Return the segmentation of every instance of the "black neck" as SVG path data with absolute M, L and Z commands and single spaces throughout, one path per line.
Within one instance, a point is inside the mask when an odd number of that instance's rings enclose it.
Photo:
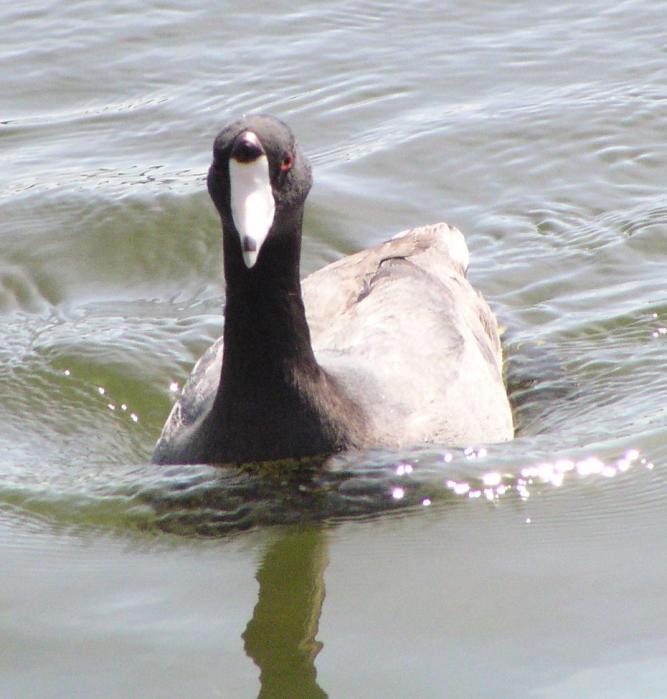
M 252 391 L 254 382 L 263 395 L 270 389 L 291 379 L 291 375 L 297 368 L 304 371 L 316 372 L 319 368 L 314 357 L 301 292 L 299 265 L 301 234 L 300 219 L 295 222 L 296 230 L 267 238 L 254 267 L 247 269 L 242 259 L 235 231 L 224 231 L 225 252 L 226 299 L 222 377 L 222 386 L 235 387 L 242 382 L 239 390 Z
M 251 128 L 245 123 L 235 123 L 219 134 L 214 147 L 214 160 L 207 179 L 208 189 L 222 219 L 226 292 L 226 302 L 221 379 L 213 405 L 196 427 L 196 443 L 203 446 L 188 458 L 211 462 L 271 460 L 328 454 L 347 447 L 361 445 L 367 434 L 365 416 L 348 395 L 342 378 L 331 376 L 319 366 L 314 356 L 301 293 L 299 274 L 302 223 L 305 199 L 312 183 L 310 168 L 286 126 L 266 117 L 255 117 Z M 232 210 L 229 159 L 237 157 L 238 135 L 247 128 L 255 132 L 269 161 L 275 208 L 272 226 L 258 253 L 255 264 L 249 269 L 245 264 Z
M 224 230 L 227 295 L 225 314 L 223 359 L 220 384 L 209 420 L 210 440 L 218 444 L 214 453 L 220 461 L 255 460 L 290 458 L 327 454 L 360 444 L 364 420 L 334 379 L 321 369 L 314 356 L 302 298 L 299 276 L 300 218 L 297 229 L 268 237 L 252 269 L 245 268 L 236 231 Z

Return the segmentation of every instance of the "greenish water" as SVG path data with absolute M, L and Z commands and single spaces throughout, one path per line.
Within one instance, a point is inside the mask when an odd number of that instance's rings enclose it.
M 31 2 L 0 9 L 0 436 L 0 697 L 664 697 L 667 692 L 665 505 L 667 453 L 667 198 L 664 185 L 667 168 L 667 7 L 659 0 L 618 3 L 409 3 L 252 3 L 236 10 L 209 3 L 69 3 Z M 472 256 L 470 275 L 504 325 L 508 375 L 520 432 L 511 445 L 343 455 L 313 474 L 232 472 L 203 467 L 158 469 L 147 462 L 159 430 L 194 361 L 222 329 L 221 231 L 203 183 L 213 136 L 228 119 L 249 110 L 275 113 L 290 123 L 313 163 L 316 183 L 308 202 L 303 273 L 414 225 L 445 220 L 464 230 Z

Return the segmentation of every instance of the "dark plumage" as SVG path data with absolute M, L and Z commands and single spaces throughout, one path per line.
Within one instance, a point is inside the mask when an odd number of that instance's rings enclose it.
M 408 231 L 383 244 L 337 261 L 305 279 L 302 299 L 299 268 L 304 203 L 312 182 L 310 167 L 286 124 L 270 116 L 250 116 L 229 124 L 216 138 L 207 187 L 222 219 L 226 298 L 224 335 L 201 357 L 165 425 L 152 458 L 159 463 L 233 463 L 303 457 L 371 446 L 395 447 L 430 442 L 453 445 L 510 440 L 513 435 L 512 416 L 501 376 L 502 361 L 495 317 L 465 278 L 469 252 L 459 231 L 442 223 Z

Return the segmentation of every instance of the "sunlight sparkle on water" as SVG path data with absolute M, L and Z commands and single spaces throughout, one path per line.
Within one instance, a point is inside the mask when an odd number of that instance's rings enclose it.
M 563 458 L 552 461 L 545 461 L 523 467 L 517 475 L 492 471 L 482 475 L 480 481 L 472 481 L 448 479 L 445 483 L 446 487 L 456 495 L 474 499 L 482 497 L 489 501 L 493 501 L 514 491 L 522 500 L 527 500 L 531 495 L 531 488 L 536 484 L 549 485 L 560 488 L 568 478 L 575 476 L 582 478 L 598 477 L 611 478 L 626 472 L 634 465 L 641 465 L 648 469 L 654 468 L 654 464 L 641 456 L 637 449 L 629 449 L 620 458 L 608 463 L 594 455 L 578 460 Z M 473 450 L 465 450 L 464 455 L 468 458 L 478 458 L 480 453 Z
M 530 496 L 530 492 L 528 488 L 524 482 L 518 482 L 515 487 L 516 491 L 523 500 L 527 500 Z
M 123 412 L 128 413 L 130 418 L 134 423 L 139 423 L 139 418 L 137 414 L 133 412 L 129 412 L 128 404 L 124 403 L 119 405 L 111 402 L 106 402 L 106 408 L 110 411 L 115 412 L 119 406 Z M 96 386 L 96 392 L 101 396 L 105 397 L 107 401 L 111 396 L 107 395 L 107 390 L 102 386 Z
M 485 486 L 490 487 L 496 487 L 501 483 L 502 479 L 502 475 L 497 472 L 492 472 L 483 476 L 483 482 Z
M 470 490 L 470 484 L 465 482 L 458 483 L 455 481 L 450 480 L 445 484 L 457 495 L 463 495 L 467 494 Z

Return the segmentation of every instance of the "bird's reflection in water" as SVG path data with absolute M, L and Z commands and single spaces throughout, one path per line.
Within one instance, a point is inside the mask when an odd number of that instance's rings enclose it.
M 315 659 L 322 647 L 316 636 L 325 593 L 324 572 L 328 562 L 326 536 L 320 527 L 287 529 L 283 536 L 271 545 L 264 556 L 256 576 L 259 583 L 259 597 L 252 616 L 243 635 L 245 651 L 260 669 L 261 688 L 258 697 L 262 699 L 324 699 L 328 695 L 319 687 L 316 677 Z

